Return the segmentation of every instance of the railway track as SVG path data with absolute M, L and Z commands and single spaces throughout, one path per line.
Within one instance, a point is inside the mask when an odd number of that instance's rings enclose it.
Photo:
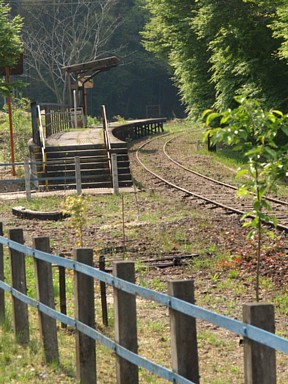
M 142 144 L 136 151 L 136 157 L 141 166 L 155 178 L 167 186 L 183 193 L 188 197 L 200 200 L 211 206 L 211 208 L 220 207 L 228 213 L 231 212 L 241 215 L 248 211 L 252 211 L 251 199 L 236 197 L 236 193 L 237 187 L 230 184 L 205 175 L 200 172 L 193 170 L 193 155 L 186 155 L 186 160 L 184 152 L 188 149 L 183 144 L 186 134 L 186 140 L 190 141 L 190 148 L 192 147 L 191 138 L 185 132 L 177 135 L 173 134 L 168 134 L 155 137 Z M 278 222 L 277 228 L 288 233 L 288 202 L 274 198 L 266 197 L 272 208 L 273 215 L 277 216 Z M 177 145 L 177 141 L 182 139 L 182 146 Z M 229 172 L 233 171 L 230 168 Z

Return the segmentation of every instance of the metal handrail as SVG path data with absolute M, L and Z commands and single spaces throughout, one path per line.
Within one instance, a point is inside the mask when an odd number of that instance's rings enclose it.
M 110 173 L 112 172 L 111 155 L 111 144 L 108 129 L 107 117 L 106 113 L 106 109 L 104 105 L 102 105 L 102 113 L 103 127 L 104 141 L 107 153 L 108 161 L 109 165 Z
M 41 110 L 39 105 L 37 105 L 38 116 L 39 120 L 39 130 L 40 142 L 42 157 L 42 167 L 44 174 L 46 173 L 46 169 L 47 157 L 46 150 L 45 152 L 46 146 L 44 130 L 42 122 Z M 48 190 L 48 181 L 46 178 L 45 183 L 46 190 Z

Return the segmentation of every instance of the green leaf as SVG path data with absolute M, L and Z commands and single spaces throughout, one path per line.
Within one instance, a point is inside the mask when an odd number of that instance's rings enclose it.
M 209 126 L 213 120 L 216 120 L 214 119 L 219 118 L 219 116 L 221 116 L 220 114 L 216 112 L 213 112 L 209 114 L 206 119 L 206 124 Z
M 256 200 L 253 205 L 253 207 L 257 213 L 261 212 L 262 207 L 261 204 L 258 200 Z
M 247 175 L 248 171 L 247 169 L 242 169 L 238 171 L 235 177 L 237 178 L 235 179 L 237 179 L 243 176 Z
M 211 109 L 206 109 L 202 114 L 201 118 L 202 118 L 203 121 L 204 119 L 206 116 L 206 115 L 211 113 L 212 112 L 214 111 Z
M 283 125 L 282 127 L 281 125 L 281 129 L 288 137 L 288 125 Z
M 271 110 L 272 113 L 277 115 L 281 117 L 283 117 L 284 116 L 282 112 L 278 110 Z
M 277 157 L 277 152 L 270 148 L 271 147 L 265 146 L 264 150 L 266 154 L 267 154 L 274 159 L 278 158 Z
M 274 216 L 272 216 L 271 219 L 275 228 L 277 227 L 278 223 L 278 219 Z

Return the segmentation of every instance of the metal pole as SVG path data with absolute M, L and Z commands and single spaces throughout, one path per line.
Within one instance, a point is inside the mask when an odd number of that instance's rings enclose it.
M 24 165 L 25 183 L 26 196 L 27 200 L 31 200 L 31 188 L 30 175 L 29 164 L 29 160 L 27 159 L 25 159 Z
M 11 101 L 10 90 L 7 98 L 8 110 L 9 119 L 10 135 L 10 141 L 11 153 L 12 171 L 12 175 L 15 176 L 16 175 L 15 168 L 15 164 L 14 145 L 13 124 L 12 115 L 12 110 Z M 10 83 L 10 67 L 8 66 L 6 66 L 6 82 L 9 83 Z
M 75 172 L 76 186 L 77 194 L 79 197 L 82 193 L 81 173 L 80 159 L 79 157 L 75 157 Z
M 74 108 L 74 128 L 77 128 L 77 103 L 76 94 L 76 90 L 73 90 L 73 94 Z

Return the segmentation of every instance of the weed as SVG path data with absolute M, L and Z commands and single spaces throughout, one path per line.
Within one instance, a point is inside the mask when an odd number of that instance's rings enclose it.
M 15 134 L 14 135 L 14 146 L 15 162 L 23 162 L 25 158 L 28 154 L 28 141 L 31 137 L 30 101 L 24 98 L 22 99 L 14 99 L 12 107 L 13 125 Z M 4 121 L 0 123 L 0 128 L 1 142 L 6 143 L 5 145 L 1 145 L 1 162 L 10 163 L 11 161 L 10 146 L 6 145 L 10 142 L 10 130 L 9 126 L 8 113 L 4 117 Z M 4 106 L 4 110 L 6 110 L 8 106 Z
M 214 274 L 209 276 L 212 282 L 216 283 L 219 279 L 219 273 L 215 272 Z
M 281 292 L 274 297 L 274 301 L 275 305 L 279 310 L 282 313 L 287 315 L 288 311 L 288 293 L 284 288 Z
M 198 339 L 200 343 L 200 344 L 204 344 L 208 343 L 215 347 L 219 347 L 222 346 L 223 343 L 221 339 L 214 333 L 210 331 L 205 330 L 201 330 L 203 331 L 198 332 Z
M 88 203 L 87 199 L 84 195 L 76 196 L 67 196 L 63 204 L 62 205 L 63 209 L 63 213 L 69 214 L 68 222 L 68 226 L 76 231 L 76 245 L 83 247 L 83 230 L 86 223 L 86 218 L 88 210 Z
M 231 269 L 228 273 L 228 278 L 233 279 L 237 279 L 239 275 L 239 271 L 235 269 Z

